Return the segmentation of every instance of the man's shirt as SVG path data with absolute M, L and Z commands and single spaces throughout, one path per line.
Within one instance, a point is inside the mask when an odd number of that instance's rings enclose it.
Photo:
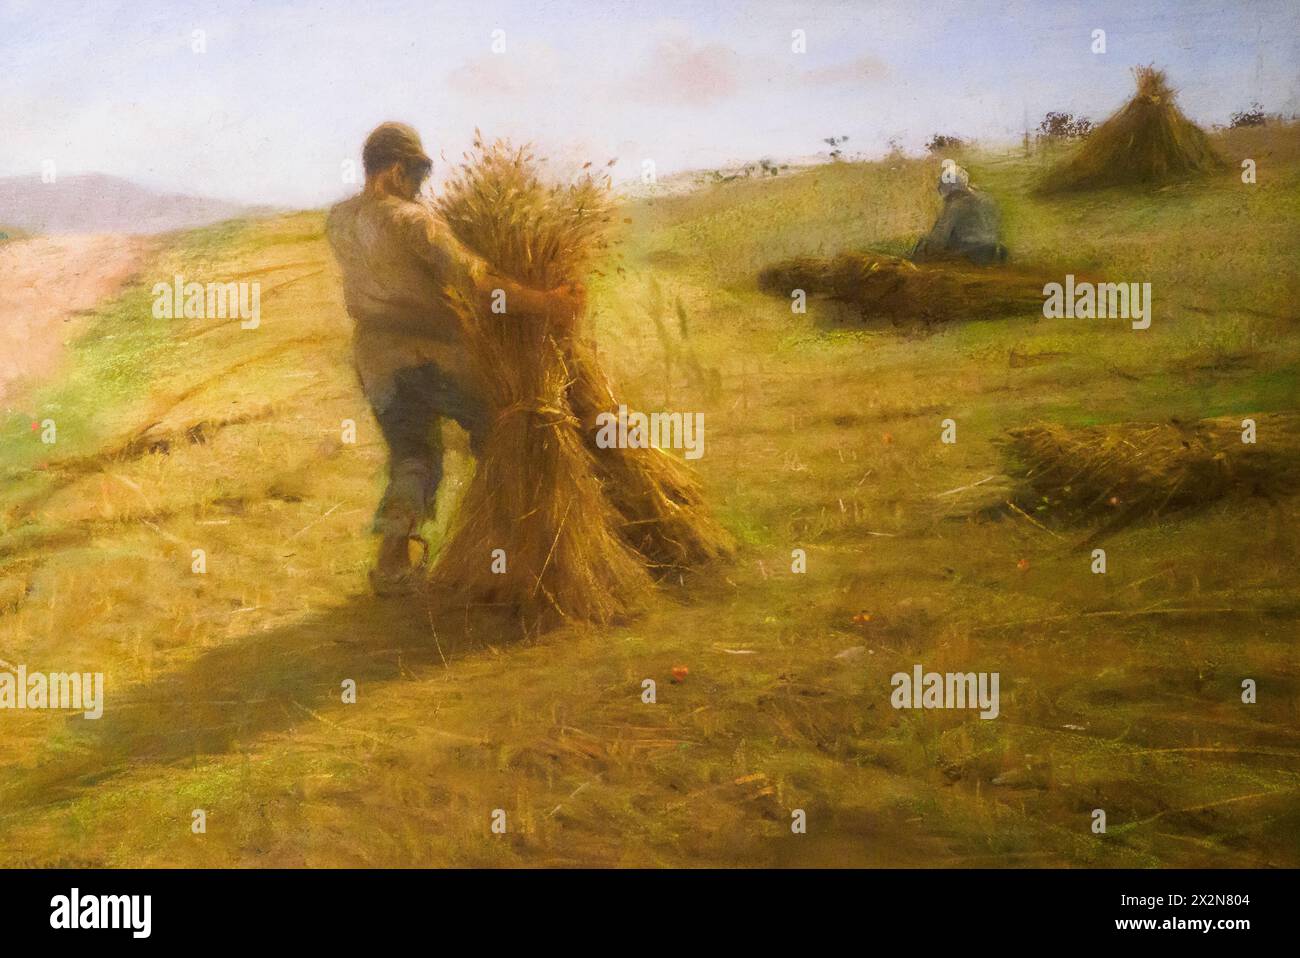
M 482 267 L 462 250 L 445 225 L 425 205 L 391 196 L 360 195 L 333 206 L 325 230 L 342 272 L 345 303 L 354 324 L 354 358 L 364 391 L 376 409 L 385 409 L 393 398 L 395 373 L 404 368 L 434 363 L 463 389 L 478 392 L 458 319 L 448 295 L 448 289 L 471 287 Z

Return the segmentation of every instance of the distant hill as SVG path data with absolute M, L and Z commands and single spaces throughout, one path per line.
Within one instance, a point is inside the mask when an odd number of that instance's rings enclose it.
M 182 194 L 161 193 L 120 178 L 99 174 L 60 176 L 55 183 L 44 183 L 38 175 L 0 178 L 0 225 L 13 236 L 18 230 L 30 233 L 117 233 L 146 234 L 202 226 L 226 219 L 274 212 L 271 208 L 246 206 L 238 203 Z

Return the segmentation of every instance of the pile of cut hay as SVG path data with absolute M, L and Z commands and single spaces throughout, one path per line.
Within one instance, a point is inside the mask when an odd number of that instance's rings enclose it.
M 1044 300 L 1043 287 L 1054 279 L 1040 271 L 1018 266 L 979 267 L 960 259 L 920 264 L 888 254 L 849 252 L 830 259 L 800 257 L 770 265 L 761 271 L 757 280 L 761 290 L 788 299 L 796 289 L 810 295 L 820 295 L 857 307 L 864 322 L 886 318 L 897 324 L 908 322 L 930 324 L 961 320 L 990 319 L 1041 311 Z
M 708 513 L 698 479 L 684 463 L 660 448 L 598 447 L 595 442 L 597 417 L 602 413 L 616 414 L 620 405 L 589 344 L 577 340 L 570 343 L 569 362 L 574 375 L 567 394 L 571 410 L 581 423 L 597 474 L 610 501 L 621 517 L 620 533 L 657 574 L 679 571 L 731 556 L 735 541 Z
M 1107 515 L 1119 523 L 1203 505 L 1225 497 L 1284 494 L 1300 489 L 1300 414 L 1279 413 L 1250 416 L 1229 416 L 1188 423 L 1127 423 L 1075 428 L 1052 424 L 1041 424 L 1010 431 L 1007 446 L 1022 468 L 1018 477 L 1032 490 L 1036 501 L 1046 500 L 1049 509 L 1078 519 Z M 1256 443 L 1242 442 L 1244 418 L 1255 419 Z
M 1134 69 L 1137 87 L 1135 96 L 1119 111 L 1094 130 L 1071 157 L 1052 169 L 1040 186 L 1041 192 L 1059 192 L 1144 183 L 1156 183 L 1222 169 L 1224 163 L 1213 150 L 1205 133 L 1185 116 L 1175 104 L 1175 91 L 1170 88 L 1163 72 L 1147 66 Z
M 727 553 L 730 547 L 725 533 L 704 513 L 697 483 L 684 466 L 658 450 L 606 450 L 595 447 L 594 411 L 614 404 L 593 353 L 578 342 L 575 317 L 565 314 L 562 295 L 543 314 L 527 314 L 507 303 L 507 313 L 493 313 L 473 290 L 449 290 L 495 418 L 449 538 L 429 576 L 430 593 L 467 606 L 492 606 L 518 616 L 529 633 L 570 620 L 605 624 L 633 610 L 653 584 L 652 570 L 662 565 L 680 566 Z M 534 290 L 549 291 L 581 281 L 605 242 L 609 213 L 608 183 L 586 174 L 573 184 L 549 185 L 540 180 L 533 155 L 499 140 L 489 145 L 476 138 L 474 149 L 449 183 L 437 208 L 457 239 L 497 273 Z

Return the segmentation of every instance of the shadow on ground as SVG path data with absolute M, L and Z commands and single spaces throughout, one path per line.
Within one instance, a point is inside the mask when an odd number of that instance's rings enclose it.
M 168 766 L 201 756 L 237 752 L 259 736 L 290 730 L 341 702 L 341 684 L 345 678 L 370 686 L 399 678 L 403 670 L 440 665 L 514 638 L 505 618 L 494 611 L 432 612 L 422 597 L 380 600 L 366 595 L 285 626 L 272 628 L 209 651 L 154 680 L 121 692 L 108 687 L 103 718 L 90 722 L 78 714 L 51 736 L 50 759 L 28 769 L 8 768 L 2 803 L 10 809 L 53 805 L 74 798 L 78 792 L 145 766 Z

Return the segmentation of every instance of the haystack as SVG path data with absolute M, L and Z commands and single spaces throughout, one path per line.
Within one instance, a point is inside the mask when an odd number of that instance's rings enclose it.
M 1168 84 L 1163 72 L 1147 66 L 1134 69 L 1137 87 L 1136 94 L 1125 106 L 1093 131 L 1072 156 L 1052 169 L 1040 187 L 1042 192 L 1057 192 L 1133 184 L 1156 183 L 1221 169 L 1224 164 L 1213 150 L 1205 133 L 1185 116 L 1175 104 L 1175 92 Z
M 1019 477 L 1032 493 L 1031 501 L 1046 505 L 1048 514 L 1081 519 L 1105 517 L 1117 523 L 1197 507 L 1235 494 L 1240 496 L 1286 494 L 1300 489 L 1300 413 L 1281 413 L 1250 416 L 1235 415 L 1186 423 L 1126 423 L 1076 428 L 1053 424 L 1041 424 L 1010 431 L 1007 446 L 1020 467 Z M 1247 443 L 1242 440 L 1244 418 L 1256 420 L 1256 442 Z
M 616 413 L 620 404 L 612 386 L 597 363 L 595 353 L 586 342 L 572 342 L 568 360 L 573 377 L 567 395 L 573 414 L 580 420 L 592 459 L 607 496 L 621 517 L 620 535 L 642 556 L 656 575 L 677 572 L 732 555 L 735 541 L 709 514 L 703 499 L 703 491 L 694 473 L 681 461 L 660 448 L 599 448 L 596 444 L 596 421 L 600 413 Z
M 978 267 L 961 260 L 919 264 L 887 254 L 853 252 L 826 259 L 800 257 L 771 265 L 759 273 L 759 288 L 788 300 L 794 290 L 800 289 L 810 296 L 819 295 L 857 307 L 864 321 L 887 318 L 896 324 L 915 322 L 929 324 L 960 320 L 991 319 L 1042 311 L 1044 284 L 1054 276 L 1022 266 Z
M 538 316 L 511 306 L 505 314 L 491 313 L 471 290 L 448 290 L 496 417 L 447 542 L 429 576 L 430 590 L 457 603 L 498 607 L 520 617 L 527 632 L 544 629 L 566 620 L 606 623 L 634 609 L 653 584 L 652 569 L 669 561 L 683 564 L 720 554 L 699 544 L 727 538 L 704 513 L 694 478 L 669 457 L 595 455 L 593 408 L 604 407 L 608 388 L 592 353 L 580 343 L 576 318 L 562 314 L 562 300 Z M 604 247 L 609 214 L 608 183 L 587 175 L 569 186 L 542 183 L 532 154 L 501 141 L 488 145 L 476 139 L 475 149 L 448 185 L 438 209 L 456 237 L 500 274 L 538 291 L 582 281 L 594 256 Z

